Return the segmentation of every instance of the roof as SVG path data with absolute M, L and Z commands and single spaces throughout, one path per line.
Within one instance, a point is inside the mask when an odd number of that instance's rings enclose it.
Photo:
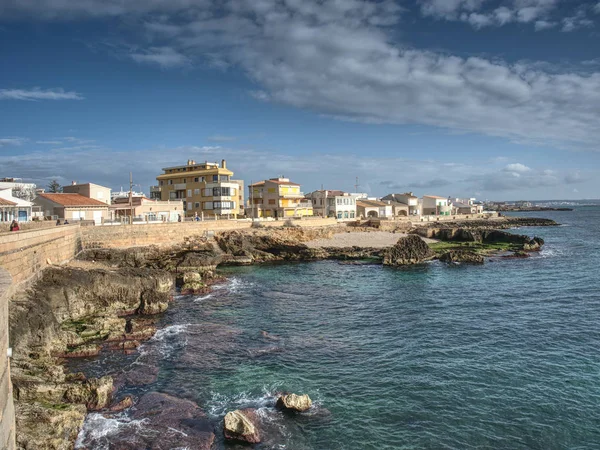
M 403 202 L 394 201 L 390 200 L 388 204 L 393 205 L 391 206 L 407 208 L 409 207 L 409 205 Z
M 460 202 L 456 202 L 452 204 L 454 205 L 453 206 L 461 208 L 471 208 L 471 205 Z
M 357 200 L 357 206 L 368 207 L 374 207 L 389 206 L 387 203 L 375 200 Z
M 438 199 L 446 200 L 448 199 L 447 197 L 443 197 L 432 195 L 424 195 L 423 197 L 433 198 Z
M 96 206 L 109 207 L 106 203 L 90 198 L 84 196 L 79 194 L 61 193 L 43 193 L 38 195 L 38 197 L 43 198 L 65 207 L 74 206 L 80 206 L 91 207 Z
M 10 201 L 0 197 L 0 206 L 16 206 L 17 204 L 17 203 Z
M 382 198 L 386 199 L 390 197 L 394 199 L 399 196 L 411 198 L 419 198 L 416 196 L 412 195 L 412 193 L 391 193 L 393 194 L 389 194 Z
M 288 181 L 270 180 L 272 179 L 268 180 L 264 180 L 250 185 L 251 186 L 261 186 L 268 182 L 280 185 L 285 185 L 300 186 L 300 184 Z

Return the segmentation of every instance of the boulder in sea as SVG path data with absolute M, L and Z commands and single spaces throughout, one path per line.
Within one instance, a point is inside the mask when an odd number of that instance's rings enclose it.
M 433 258 L 434 257 L 434 253 L 423 239 L 416 235 L 408 235 L 408 236 L 400 238 L 395 245 L 385 250 L 384 253 L 383 264 L 390 266 L 398 266 L 416 264 L 422 263 Z
M 301 412 L 308 410 L 312 404 L 310 397 L 306 394 L 301 395 L 297 395 L 292 393 L 293 394 L 284 394 L 279 397 L 276 403 L 276 407 L 280 409 L 287 410 L 291 410 Z
M 469 251 L 457 250 L 449 250 L 441 255 L 439 258 L 440 261 L 448 263 L 457 263 L 480 264 L 484 264 L 484 257 L 474 252 Z
M 543 239 L 538 237 L 535 237 L 529 241 L 524 243 L 523 246 L 523 250 L 528 251 L 539 251 L 544 244 L 544 240 Z
M 111 406 L 110 406 L 109 410 L 112 412 L 119 412 L 129 408 L 133 405 L 133 399 L 131 395 L 127 395 L 121 400 L 117 403 Z
M 258 424 L 258 419 L 254 409 L 249 408 L 247 409 L 231 411 L 226 414 L 224 420 L 224 435 L 226 439 L 241 441 L 251 443 L 260 443 L 260 436 L 257 424 Z
M 113 391 L 113 379 L 109 376 L 105 376 L 100 378 L 91 378 L 80 384 L 71 384 L 67 389 L 64 395 L 64 400 L 70 403 L 76 403 L 85 404 L 89 410 L 97 410 L 106 408 L 110 403 Z

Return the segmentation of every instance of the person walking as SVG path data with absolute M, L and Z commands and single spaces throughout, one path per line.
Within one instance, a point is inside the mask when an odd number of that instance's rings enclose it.
M 19 225 L 17 221 L 18 220 L 13 220 L 9 228 L 11 232 L 14 231 L 19 231 L 20 229 Z

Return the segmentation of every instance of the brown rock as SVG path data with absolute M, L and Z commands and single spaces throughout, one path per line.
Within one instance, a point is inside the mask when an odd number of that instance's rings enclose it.
M 440 261 L 448 263 L 456 263 L 479 264 L 484 264 L 484 257 L 476 253 L 470 251 L 456 250 L 451 250 L 442 254 L 439 258 Z
M 416 264 L 422 263 L 433 258 L 434 257 L 434 253 L 423 239 L 416 235 L 408 235 L 408 236 L 400 238 L 395 245 L 387 249 L 384 253 L 383 265 L 398 266 Z
M 226 439 L 241 441 L 251 443 L 260 443 L 260 436 L 258 428 L 258 421 L 255 410 L 251 409 L 244 409 L 229 412 L 225 415 L 224 422 L 224 435 Z
M 297 395 L 292 393 L 293 394 L 284 394 L 279 397 L 276 403 L 276 407 L 280 409 L 297 411 L 302 412 L 307 410 L 312 406 L 312 402 L 309 396 L 305 394 L 301 395 Z
M 133 404 L 133 399 L 129 394 L 117 403 L 110 407 L 109 410 L 112 412 L 119 412 L 131 407 Z

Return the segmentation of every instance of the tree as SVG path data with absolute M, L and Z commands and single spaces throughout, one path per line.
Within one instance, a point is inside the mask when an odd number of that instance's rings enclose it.
M 36 185 L 29 185 L 19 184 L 12 188 L 12 196 L 28 201 L 32 201 L 36 196 Z
M 58 180 L 53 180 L 48 184 L 47 189 L 49 193 L 58 193 L 62 192 L 62 186 L 56 181 Z

